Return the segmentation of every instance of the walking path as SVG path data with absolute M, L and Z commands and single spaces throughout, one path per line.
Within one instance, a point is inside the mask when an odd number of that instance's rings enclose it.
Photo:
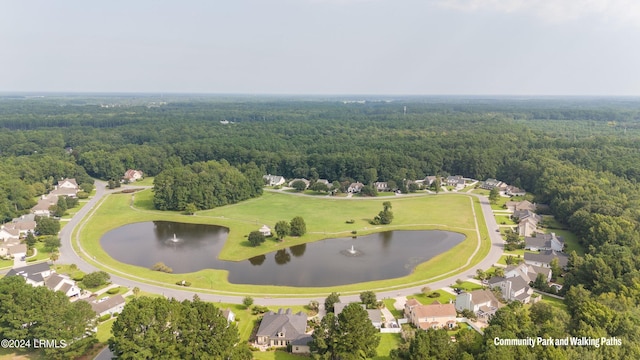
M 62 245 L 59 263 L 77 264 L 79 269 L 87 273 L 100 270 L 107 269 L 111 274 L 111 279 L 113 283 L 131 288 L 137 287 L 142 291 L 160 294 L 180 300 L 190 299 L 197 293 L 202 300 L 217 302 L 234 303 L 241 303 L 246 294 L 222 294 L 200 293 L 194 289 L 190 291 L 165 287 L 163 283 L 154 283 L 150 280 L 141 278 L 137 279 L 129 274 L 126 278 L 117 275 L 121 270 L 111 268 L 101 263 L 99 268 L 84 260 L 75 250 L 72 246 L 72 233 L 78 226 L 82 227 L 86 220 L 93 216 L 98 204 L 104 196 L 123 189 L 107 190 L 105 181 L 96 181 L 96 194 L 64 227 L 60 233 Z M 489 268 L 500 259 L 503 252 L 503 241 L 497 230 L 498 226 L 487 198 L 476 194 L 467 194 L 478 198 L 487 226 L 489 239 L 484 239 L 491 241 L 491 247 L 488 255 L 473 268 L 460 272 L 456 270 L 441 275 L 451 275 L 444 279 L 436 281 L 420 281 L 406 288 L 394 290 L 382 289 L 370 289 L 376 292 L 378 298 L 401 297 L 410 295 L 420 292 L 422 287 L 427 286 L 437 289 L 452 285 L 458 278 L 467 281 L 473 279 L 478 268 L 485 269 Z M 314 296 L 293 294 L 287 298 L 273 298 L 263 294 L 254 295 L 255 303 L 261 305 L 306 305 L 311 300 L 316 300 L 322 303 L 327 294 L 320 294 Z M 467 267 L 475 254 L 479 251 L 481 239 L 473 200 L 469 197 L 476 224 L 476 230 L 478 241 L 478 245 L 473 253 L 462 267 Z M 359 294 L 341 296 L 341 300 L 346 302 L 359 301 Z M 424 194 L 410 194 L 406 196 L 428 196 Z M 369 200 L 366 198 L 352 198 L 348 200 Z M 308 196 L 310 195 L 290 193 L 291 195 Z M 146 187 L 126 186 L 130 188 L 144 188 Z M 88 256 L 81 247 L 79 251 Z

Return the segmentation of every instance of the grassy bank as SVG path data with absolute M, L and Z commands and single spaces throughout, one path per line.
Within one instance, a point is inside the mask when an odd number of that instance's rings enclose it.
M 372 226 L 369 222 L 382 208 L 383 199 L 339 199 L 304 197 L 286 194 L 266 193 L 261 197 L 237 204 L 199 212 L 193 217 L 174 212 L 163 212 L 152 209 L 152 192 L 148 190 L 134 194 L 120 194 L 107 196 L 92 213 L 86 222 L 74 232 L 74 247 L 81 245 L 85 259 L 112 273 L 142 281 L 172 287 L 179 279 L 192 282 L 191 290 L 233 294 L 247 294 L 283 296 L 301 294 L 323 295 L 329 292 L 354 293 L 363 290 L 379 290 L 405 287 L 415 285 L 453 275 L 462 267 L 469 269 L 487 254 L 490 247 L 488 235 L 480 206 L 476 199 L 465 195 L 443 195 L 394 198 L 391 202 L 395 217 L 392 225 L 382 226 Z M 386 230 L 426 230 L 433 229 L 453 231 L 464 234 L 467 239 L 451 250 L 417 266 L 413 273 L 402 278 L 323 288 L 302 288 L 278 286 L 261 286 L 230 284 L 227 280 L 227 271 L 209 269 L 187 274 L 167 274 L 115 261 L 99 246 L 99 238 L 108 231 L 127 223 L 158 220 L 221 225 L 229 228 L 229 236 L 219 257 L 226 260 L 241 260 L 295 245 L 333 237 L 349 236 L 354 229 L 361 235 Z M 251 247 L 243 236 L 265 224 L 272 227 L 278 220 L 289 220 L 295 216 L 301 216 L 306 220 L 308 233 L 301 237 L 286 237 L 284 242 L 269 241 L 258 247 Z M 480 227 L 481 246 L 477 252 L 478 239 L 472 204 Z M 356 220 L 352 225 L 345 222 L 351 219 Z

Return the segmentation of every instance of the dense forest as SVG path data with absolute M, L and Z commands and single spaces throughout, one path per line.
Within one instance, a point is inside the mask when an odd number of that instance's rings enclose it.
M 248 98 L 167 97 L 141 96 L 49 97 L 38 98 L 0 97 L 0 215 L 5 221 L 24 212 L 61 177 L 75 177 L 88 182 L 90 176 L 108 180 L 120 179 L 128 168 L 140 169 L 160 183 L 175 175 L 188 176 L 199 182 L 194 174 L 206 167 L 228 167 L 228 176 L 254 178 L 259 173 L 335 181 L 366 181 L 371 179 L 401 183 L 403 179 L 421 179 L 428 175 L 460 175 L 480 179 L 493 177 L 513 184 L 535 194 L 537 202 L 550 204 L 550 211 L 576 234 L 587 253 L 582 257 L 572 254 L 564 289 L 568 314 L 559 315 L 548 309 L 526 311 L 514 305 L 501 310 L 483 340 L 467 353 L 488 358 L 583 358 L 586 351 L 598 358 L 640 358 L 640 143 L 640 100 L 625 98 L 532 98 L 483 99 L 479 98 L 372 98 L 361 103 L 358 98 Z M 517 348 L 517 353 L 493 346 L 492 336 L 518 337 L 523 336 L 581 336 L 622 338 L 622 346 L 594 348 Z M 200 194 L 188 194 L 173 200 L 178 208 L 192 202 L 198 206 L 226 204 L 224 200 L 199 198 Z M 255 196 L 259 191 L 250 180 L 241 192 Z

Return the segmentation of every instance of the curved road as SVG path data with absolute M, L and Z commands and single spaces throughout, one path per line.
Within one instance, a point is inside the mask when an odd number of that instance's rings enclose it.
M 433 290 L 454 284 L 457 279 L 468 279 L 474 277 L 478 268 L 487 269 L 497 262 L 503 253 L 503 241 L 497 230 L 499 229 L 487 198 L 473 194 L 468 194 L 479 198 L 492 245 L 489 254 L 473 268 L 454 275 L 445 279 L 397 290 L 384 291 L 376 292 L 378 299 L 412 295 L 421 291 L 424 286 L 430 286 Z M 71 245 L 73 230 L 86 219 L 98 202 L 106 195 L 123 189 L 106 190 L 106 182 L 95 180 L 96 194 L 89 201 L 61 230 L 60 235 L 62 245 L 58 263 L 76 264 L 79 269 L 87 273 L 102 270 L 88 263 L 78 255 Z M 215 302 L 236 303 L 242 303 L 243 296 L 222 295 L 174 289 L 145 283 L 117 276 L 111 275 L 112 282 L 132 288 L 137 287 L 146 292 L 161 294 L 166 297 L 172 297 L 179 300 L 190 299 L 196 294 L 203 300 Z M 324 301 L 324 297 L 302 297 L 280 298 L 258 297 L 254 296 L 255 304 L 266 305 L 307 305 L 311 299 L 317 300 L 321 305 Z M 340 296 L 342 301 L 359 301 L 359 295 Z M 126 186 L 132 188 L 136 186 Z

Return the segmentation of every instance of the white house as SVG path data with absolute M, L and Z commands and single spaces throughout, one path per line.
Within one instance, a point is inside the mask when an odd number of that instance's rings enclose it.
M 71 297 L 79 296 L 81 292 L 80 288 L 76 285 L 75 281 L 72 280 L 66 276 L 53 273 L 46 279 L 44 285 L 48 288 L 54 291 L 59 291 L 63 292 L 66 296 Z
M 5 241 L 14 240 L 18 240 L 20 235 L 19 230 L 17 230 L 11 227 L 6 227 L 5 225 L 1 225 L 3 226 L 0 226 L 0 241 L 7 242 Z
M 351 183 L 347 189 L 348 193 L 359 193 L 362 189 L 364 186 L 364 184 L 359 182 L 354 182 L 356 183 Z
M 143 178 L 143 172 L 139 170 L 129 169 L 124 173 L 123 179 L 129 182 L 132 182 L 140 180 Z
M 285 183 L 285 178 L 281 176 L 274 175 L 268 174 L 269 175 L 264 175 L 263 178 L 268 186 L 277 186 L 281 185 Z
M 538 234 L 534 237 L 525 237 L 525 248 L 533 251 L 550 250 L 561 252 L 564 248 L 564 240 L 553 232 L 550 234 Z
M 455 307 L 457 311 L 469 310 L 481 317 L 487 317 L 493 315 L 498 308 L 503 306 L 494 295 L 492 291 L 488 290 L 477 290 L 469 292 L 464 292 L 456 296 Z

